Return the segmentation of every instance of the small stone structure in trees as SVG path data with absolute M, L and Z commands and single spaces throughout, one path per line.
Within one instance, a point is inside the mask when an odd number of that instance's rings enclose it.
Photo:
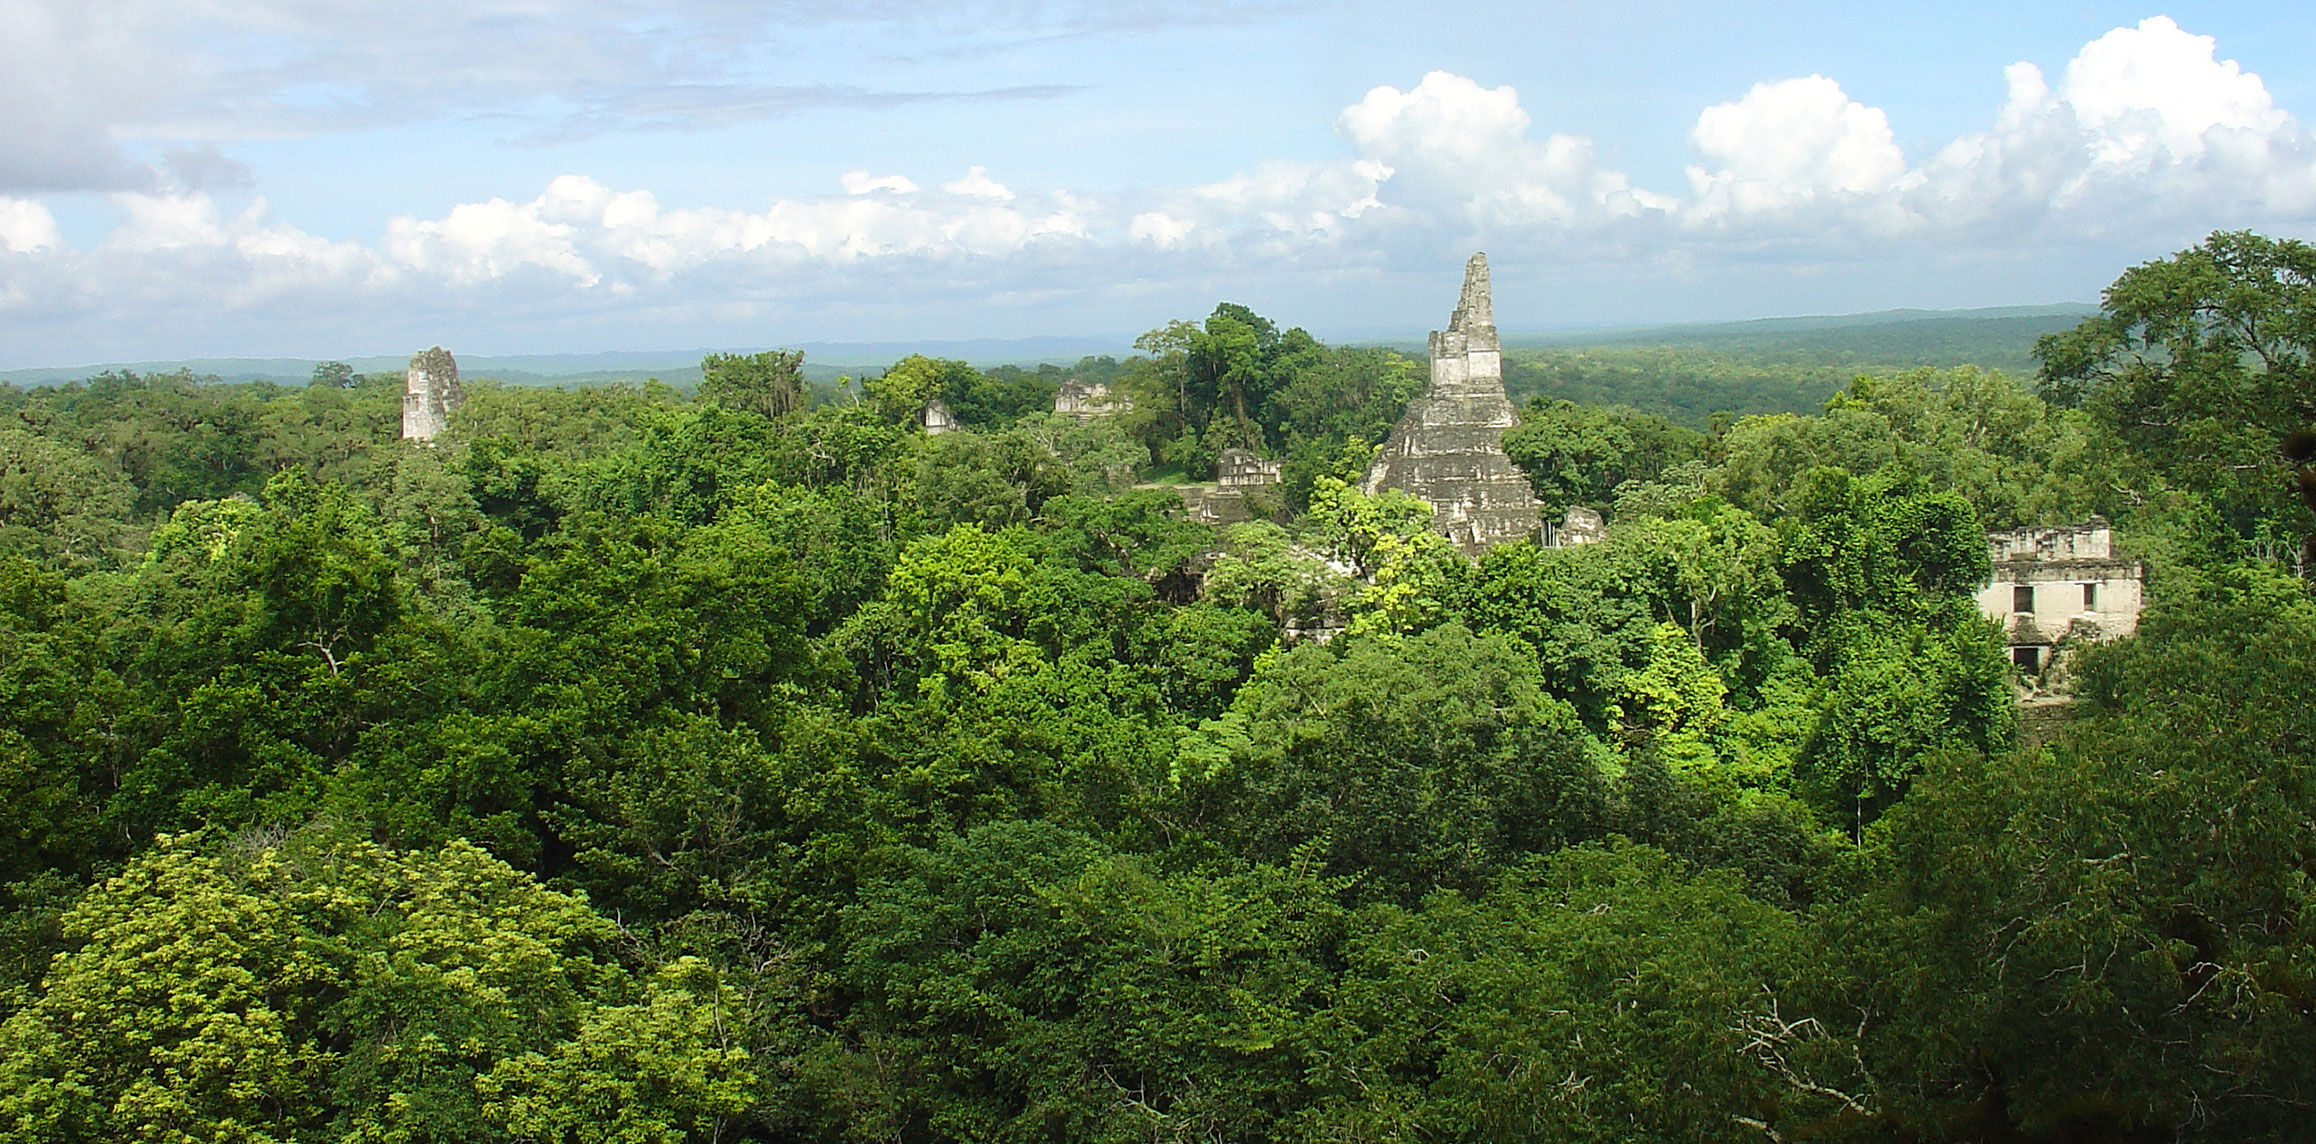
M 941 399 L 935 397 L 927 400 L 922 413 L 922 425 L 926 435 L 938 435 L 956 430 L 958 426 L 954 416 Z
M 1430 383 L 1425 393 L 1412 402 L 1367 471 L 1362 490 L 1371 497 L 1388 488 L 1407 492 L 1433 507 L 1435 529 L 1472 557 L 1501 540 L 1539 535 L 1539 505 L 1528 482 L 1502 450 L 1501 435 L 1519 421 L 1502 383 L 1501 346 L 1492 315 L 1491 281 L 1485 255 L 1475 253 L 1468 262 L 1461 294 L 1447 328 L 1430 334 Z
M 401 435 L 406 440 L 431 441 L 447 428 L 449 416 L 463 404 L 464 392 L 454 355 L 436 345 L 413 356 L 407 368 Z
M 1221 488 L 1250 488 L 1278 484 L 1281 480 L 1281 461 L 1263 459 L 1248 449 L 1234 447 L 1222 450 L 1218 457 L 1216 468 L 1216 481 Z
M 1115 394 L 1106 383 L 1088 383 L 1075 379 L 1062 382 L 1053 399 L 1053 412 L 1081 420 L 1090 420 L 1097 417 L 1128 412 L 1133 409 L 1133 401 L 1121 394 Z
M 1603 515 L 1595 510 L 1581 506 L 1572 506 L 1566 510 L 1560 522 L 1545 522 L 1541 546 L 1550 548 L 1579 546 L 1599 542 L 1606 538 L 1607 531 Z
M 2144 568 L 2138 561 L 2115 556 L 2110 522 L 2095 516 L 2080 524 L 2024 528 L 1986 534 L 1994 572 L 1977 596 L 1982 613 L 2003 626 L 2011 658 L 2024 676 L 2044 677 L 2071 645 L 2133 634 L 2142 605 Z

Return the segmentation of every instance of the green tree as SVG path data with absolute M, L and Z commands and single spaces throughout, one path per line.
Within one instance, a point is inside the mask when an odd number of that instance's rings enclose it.
M 67 950 L 51 966 L 35 998 L 0 1027 L 0 1120 L 15 1138 L 292 1141 L 350 1138 L 506 1141 L 502 1123 L 529 1137 L 545 1126 L 583 1124 L 601 1140 L 666 1139 L 636 1128 L 691 1125 L 745 1108 L 754 1076 L 748 1055 L 712 1036 L 722 999 L 709 976 L 687 966 L 647 986 L 639 1006 L 622 1007 L 635 985 L 611 952 L 618 930 L 577 899 L 552 892 L 463 842 L 430 852 L 396 853 L 365 843 L 305 834 L 285 840 L 176 838 L 147 853 L 63 915 Z
M 1567 705 L 1544 694 L 1532 657 L 1507 639 L 1477 636 L 1453 624 L 1401 639 L 1344 637 L 1282 654 L 1261 664 L 1225 714 L 1183 735 L 1178 768 L 1188 823 L 1224 852 L 1281 861 L 1308 845 L 1325 857 L 1329 874 L 1361 877 L 1362 895 L 1412 901 L 1435 886 L 1470 887 L 1518 855 L 1551 850 L 1598 831 L 1604 794 L 1603 753 Z
M 2129 463 L 2124 477 L 2145 493 L 2173 485 L 2209 499 L 2231 527 L 2271 558 L 2289 558 L 2316 526 L 2316 511 L 2298 502 L 2283 445 L 2288 436 L 2316 425 L 2316 378 L 2310 360 L 2316 349 L 2316 246 L 2240 232 L 2216 232 L 2198 246 L 2127 270 L 2102 294 L 2101 313 L 2072 329 L 2037 341 L 2044 392 L 2057 402 L 2082 405 L 2124 451 Z
M 777 420 L 805 406 L 808 398 L 801 371 L 804 354 L 800 351 L 775 350 L 746 355 L 713 352 L 702 359 L 701 397 Z

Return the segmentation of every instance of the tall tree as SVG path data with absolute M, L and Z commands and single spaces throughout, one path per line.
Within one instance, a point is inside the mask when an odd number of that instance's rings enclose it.
M 773 350 L 748 355 L 712 353 L 703 357 L 700 395 L 733 407 L 750 410 L 775 420 L 805 405 L 807 396 L 801 372 L 803 351 Z
M 2316 529 L 2316 512 L 2298 502 L 2286 441 L 2316 421 L 2316 245 L 2240 232 L 2217 232 L 2199 246 L 2129 269 L 2104 292 L 2101 313 L 2069 331 L 2043 337 L 2037 344 L 2044 393 L 2055 401 L 2083 404 L 2133 461 L 2125 476 L 2146 486 L 2181 487 L 2208 500 L 2243 537 L 2280 556 Z

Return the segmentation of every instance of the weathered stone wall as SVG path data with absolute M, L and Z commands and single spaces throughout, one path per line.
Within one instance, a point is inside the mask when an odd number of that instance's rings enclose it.
M 403 406 L 402 438 L 429 442 L 446 429 L 450 415 L 463 404 L 463 388 L 454 356 L 438 345 L 411 357 L 406 373 L 406 389 Z
M 1084 421 L 1095 417 L 1131 411 L 1134 403 L 1122 394 L 1114 394 L 1105 383 L 1088 384 L 1072 378 L 1062 383 L 1054 396 L 1053 411 L 1057 414 L 1071 416 Z
M 1545 547 L 1571 547 L 1600 542 L 1606 538 L 1605 520 L 1599 512 L 1582 506 L 1571 506 L 1565 513 L 1560 523 L 1546 522 L 1543 543 Z
M 1248 488 L 1278 484 L 1281 480 L 1281 461 L 1263 459 L 1248 449 L 1233 447 L 1219 453 L 1216 469 L 1216 482 L 1224 488 Z
M 922 415 L 922 426 L 927 435 L 937 435 L 953 431 L 958 428 L 953 414 L 939 398 L 927 399 Z
M 1369 469 L 1362 487 L 1369 496 L 1388 488 L 1404 491 L 1433 506 L 1435 528 L 1471 556 L 1502 540 L 1540 533 L 1539 506 L 1527 481 L 1501 450 L 1501 436 L 1519 420 L 1502 384 L 1500 341 L 1492 317 L 1491 283 L 1484 254 L 1474 254 L 1468 263 L 1462 292 L 1447 329 L 1430 334 L 1431 378 L 1426 392 L 1411 404 Z
M 2032 672 L 2047 669 L 2063 646 L 2133 634 L 2142 605 L 2144 571 L 2139 562 L 2114 556 L 2110 524 L 2097 516 L 2079 525 L 2029 528 L 1987 534 L 1993 570 L 1989 583 L 1977 594 L 1982 613 L 2003 626 L 2015 662 Z

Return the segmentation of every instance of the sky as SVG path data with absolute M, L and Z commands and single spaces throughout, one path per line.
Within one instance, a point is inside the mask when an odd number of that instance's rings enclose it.
M 2089 301 L 2122 270 L 2230 228 L 2316 238 L 2316 16 L 2289 4 L 1584 2 L 888 0 L 0 0 L 0 369 L 209 356 L 353 357 L 425 348 L 501 354 L 1133 334 L 1234 301 L 1323 337 L 1413 336 L 1446 320 L 1466 255 L 1487 251 L 1506 330 Z

